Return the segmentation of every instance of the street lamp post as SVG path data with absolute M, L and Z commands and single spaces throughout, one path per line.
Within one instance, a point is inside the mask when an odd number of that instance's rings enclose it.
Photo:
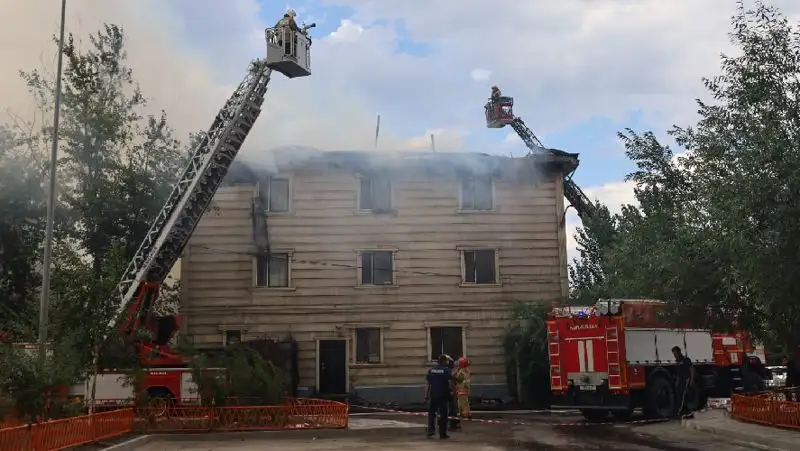
M 60 113 L 63 55 L 65 28 L 66 0 L 61 1 L 60 36 L 58 46 L 57 68 L 56 75 L 54 109 L 52 143 L 50 161 L 49 187 L 47 209 L 46 235 L 43 262 L 43 270 L 42 287 L 40 295 L 40 303 L 38 340 L 40 356 L 43 362 L 46 356 L 46 348 L 48 321 L 48 314 L 51 273 L 56 195 L 56 179 Z

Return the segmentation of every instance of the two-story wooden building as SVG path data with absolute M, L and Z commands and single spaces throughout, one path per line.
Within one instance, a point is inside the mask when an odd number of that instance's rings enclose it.
M 554 151 L 544 158 L 512 158 L 479 154 L 423 153 L 332 152 L 276 157 L 278 167 L 255 183 L 222 187 L 215 197 L 215 209 L 201 219 L 181 262 L 183 332 L 199 347 L 221 346 L 235 340 L 291 337 L 298 342 L 300 385 L 305 393 L 336 394 L 353 393 L 372 401 L 419 401 L 423 398 L 424 373 L 440 353 L 468 357 L 472 363 L 474 397 L 505 398 L 508 393 L 502 337 L 507 326 L 510 307 L 514 301 L 553 302 L 566 298 L 568 289 L 562 178 L 577 166 L 577 155 Z

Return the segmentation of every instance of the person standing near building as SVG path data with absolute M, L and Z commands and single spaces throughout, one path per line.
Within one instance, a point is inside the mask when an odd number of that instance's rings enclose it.
M 786 380 L 785 384 L 787 401 L 793 401 L 800 402 L 800 391 L 798 391 L 798 387 L 800 387 L 800 346 L 797 346 L 790 357 L 787 361 L 786 368 Z
M 680 347 L 675 346 L 671 349 L 677 365 L 675 394 L 676 392 L 676 398 L 679 404 L 678 415 L 686 417 L 689 417 L 693 414 L 689 408 L 688 402 L 695 386 L 695 370 L 691 361 L 688 357 L 684 356 Z
M 425 399 L 428 404 L 428 423 L 427 436 L 431 437 L 435 435 L 435 428 L 438 419 L 440 440 L 450 438 L 447 434 L 449 404 L 452 395 L 453 385 L 453 376 L 448 364 L 448 357 L 442 353 L 437 360 L 437 365 L 429 370 L 426 377 L 427 381 Z
M 465 356 L 458 359 L 458 367 L 454 375 L 455 383 L 455 393 L 457 410 L 458 414 L 461 419 L 467 419 L 471 418 L 469 399 L 470 391 L 470 378 L 469 361 Z

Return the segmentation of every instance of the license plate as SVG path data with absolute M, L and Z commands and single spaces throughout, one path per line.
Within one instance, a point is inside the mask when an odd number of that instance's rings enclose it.
M 594 386 L 580 386 L 580 390 L 583 391 L 595 391 L 596 389 L 596 387 Z

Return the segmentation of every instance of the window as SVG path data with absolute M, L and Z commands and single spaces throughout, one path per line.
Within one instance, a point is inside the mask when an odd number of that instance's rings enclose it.
M 487 211 L 494 209 L 493 200 L 492 180 L 489 176 L 470 176 L 461 179 L 461 202 L 460 209 L 470 211 Z
M 482 249 L 480 250 L 462 250 L 463 283 L 472 284 L 497 284 L 496 250 L 492 249 Z
M 356 363 L 361 364 L 377 364 L 382 362 L 381 341 L 381 336 L 382 330 L 378 327 L 372 327 L 368 328 L 356 328 L 356 334 L 355 347 Z
M 463 328 L 455 326 L 447 327 L 431 327 L 429 330 L 430 350 L 429 361 L 436 361 L 439 355 L 446 354 L 456 360 L 464 355 Z
M 393 251 L 366 251 L 360 253 L 360 266 L 361 276 L 360 285 L 394 285 Z
M 268 199 L 267 212 L 289 212 L 289 207 L 290 192 L 289 185 L 289 179 L 270 178 L 268 186 Z
M 269 253 L 271 254 L 258 256 L 256 259 L 256 287 L 281 288 L 289 287 L 290 278 L 289 275 L 290 257 L 288 253 Z
M 362 211 L 370 211 L 374 213 L 384 213 L 391 212 L 391 185 L 388 176 L 380 177 L 365 177 L 360 178 L 360 185 L 359 208 Z
M 242 341 L 242 330 L 226 330 L 224 333 L 224 342 L 225 346 L 229 346 L 241 343 Z

